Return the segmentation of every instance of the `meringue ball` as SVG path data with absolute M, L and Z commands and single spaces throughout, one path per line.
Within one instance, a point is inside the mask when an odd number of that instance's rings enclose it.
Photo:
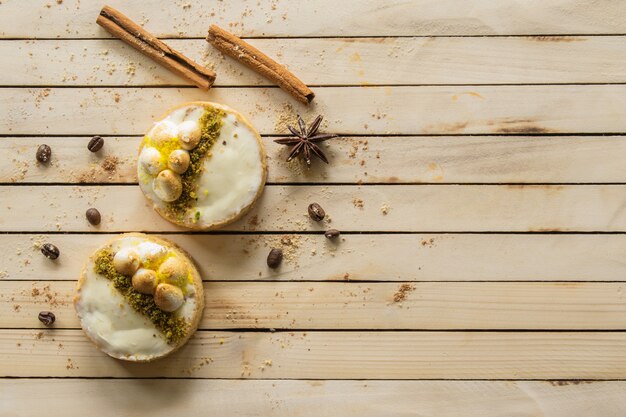
M 152 147 L 144 147 L 139 157 L 139 162 L 145 171 L 152 175 L 156 175 L 161 171 L 166 168 L 164 159 L 156 148 Z
M 121 248 L 114 256 L 113 261 L 114 267 L 118 273 L 128 276 L 131 276 L 139 269 L 141 262 L 140 256 L 135 249 L 131 248 Z
M 137 250 L 141 258 L 143 265 L 147 268 L 151 268 L 154 266 L 166 256 L 168 251 L 164 246 L 148 241 L 146 241 L 141 243 L 137 246 Z
M 188 270 L 185 262 L 177 257 L 170 257 L 161 264 L 158 270 L 158 275 L 160 279 L 167 283 L 180 287 L 184 286 L 188 279 Z
M 197 146 L 201 138 L 201 129 L 199 124 L 194 121 L 189 120 L 181 123 L 178 127 L 178 135 L 182 148 L 186 150 L 191 150 Z
M 169 121 L 164 120 L 156 124 L 154 128 L 150 132 L 148 135 L 156 145 L 161 145 L 165 143 L 178 136 L 177 132 L 177 128 L 175 124 Z
M 133 288 L 140 293 L 145 294 L 151 295 L 155 292 L 157 284 L 157 275 L 155 271 L 150 269 L 140 268 L 132 277 L 131 283 Z
M 154 296 L 154 300 L 157 307 L 163 311 L 168 312 L 173 312 L 182 306 L 184 299 L 183 293 L 181 289 L 173 285 L 165 283 L 160 283 L 156 288 Z
M 188 168 L 190 164 L 190 157 L 188 152 L 184 150 L 175 150 L 170 153 L 168 160 L 168 167 L 173 171 L 178 174 L 183 174 Z
M 180 176 L 171 170 L 167 169 L 160 172 L 154 180 L 153 185 L 153 189 L 158 198 L 166 202 L 171 202 L 177 200 L 182 193 L 182 182 Z

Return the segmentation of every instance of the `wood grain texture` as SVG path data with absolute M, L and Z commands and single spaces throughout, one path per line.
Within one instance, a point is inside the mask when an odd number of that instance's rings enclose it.
M 155 119 L 172 106 L 185 101 L 208 100 L 228 105 L 246 114 L 262 134 L 285 133 L 280 123 L 285 117 L 294 119 L 297 111 L 309 119 L 320 113 L 326 115 L 327 125 L 324 130 L 340 134 L 506 134 L 577 133 L 626 133 L 626 85 L 549 85 L 545 86 L 432 86 L 410 87 L 331 87 L 316 89 L 315 105 L 304 108 L 278 88 L 215 88 L 207 92 L 194 88 L 0 88 L 0 112 L 5 115 L 0 121 L 0 135 L 61 134 L 65 135 L 118 134 L 123 135 L 144 134 Z
M 540 183 L 626 183 L 626 136 L 538 136 L 522 137 L 518 136 L 492 137 L 347 137 L 327 142 L 325 152 L 332 167 L 317 165 L 310 170 L 298 159 L 285 163 L 286 147 L 276 144 L 269 138 L 263 139 L 269 155 L 269 183 Z M 9 137 L 0 139 L 0 151 L 11 155 L 11 160 L 0 165 L 0 183 L 136 183 L 136 154 L 141 139 L 137 137 L 105 137 L 106 147 L 96 155 L 87 151 L 87 144 L 91 137 Z M 52 159 L 46 166 L 36 162 L 34 155 L 39 145 L 44 142 L 53 148 Z M 118 158 L 117 168 L 114 172 L 104 170 L 103 163 L 106 157 Z
M 626 185 L 565 185 L 561 186 L 541 185 L 395 185 L 349 186 L 288 186 L 270 185 L 249 213 L 240 220 L 222 228 L 229 231 L 323 231 L 332 226 L 344 231 L 453 232 L 533 232 L 557 231 L 612 232 L 626 232 Z M 55 186 L 49 187 L 27 186 L 2 186 L 0 190 L 0 231 L 26 232 L 59 231 L 69 232 L 84 231 L 108 232 L 137 230 L 155 232 L 185 230 L 164 220 L 152 209 L 137 186 Z M 314 222 L 307 216 L 306 207 L 312 202 L 318 202 L 330 216 L 323 222 Z M 103 215 L 102 223 L 96 228 L 86 223 L 84 212 L 94 205 Z M 31 208 L 46 207 L 37 217 L 25 215 Z M 324 240 L 321 234 L 317 238 Z
M 0 372 L 1 376 L 32 377 L 38 376 L 59 377 L 170 377 L 332 379 L 608 379 L 621 378 L 626 372 L 626 332 L 374 332 L 321 331 L 301 332 L 244 332 L 198 331 L 185 346 L 167 358 L 149 364 L 127 363 L 111 358 L 97 350 L 80 330 L 10 330 L 0 330 Z
M 320 236 L 294 235 L 185 235 L 169 234 L 162 236 L 184 247 L 196 262 L 205 281 L 267 280 L 278 281 L 300 280 L 315 281 L 527 281 L 623 281 L 626 274 L 626 263 L 623 259 L 626 246 L 626 235 L 526 234 L 447 234 L 343 235 L 340 243 L 336 248 Z M 107 234 L 77 235 L 69 234 L 47 235 L 0 234 L 0 250 L 4 261 L 0 270 L 0 278 L 12 280 L 75 280 L 88 256 L 111 237 Z M 274 271 L 266 267 L 266 257 L 271 247 L 281 247 L 290 252 L 279 270 Z M 51 242 L 60 248 L 61 256 L 55 263 L 42 256 L 37 246 L 42 242 Z
M 205 284 L 205 311 L 199 329 L 253 329 L 258 328 L 293 329 L 452 330 L 498 329 L 569 330 L 618 330 L 626 328 L 626 300 L 623 293 L 624 283 L 454 283 L 322 283 L 219 282 Z M 75 292 L 75 282 L 0 282 L 0 328 L 45 328 L 37 319 L 39 311 L 53 311 L 56 317 L 54 328 L 59 329 L 81 328 L 72 303 Z
M 16 380 L 0 380 L 0 412 L 17 417 L 29 417 L 34 414 L 52 417 L 83 417 L 85 409 L 104 410 L 111 415 L 169 417 L 172 413 L 193 414 L 200 410 L 207 414 L 259 417 L 271 415 L 280 417 L 334 415 L 361 417 L 398 417 L 416 414 L 425 417 L 465 417 L 469 416 L 496 417 L 504 416 L 529 417 L 543 416 L 569 417 L 583 414 L 587 417 L 618 417 L 626 413 L 624 398 L 626 383 L 621 381 L 602 382 L 554 381 L 350 381 L 204 380 L 195 379 L 177 380 L 132 379 L 127 380 L 20 379 Z M 38 392 L 37 398 L 33 398 L 33 392 Z
M 626 6 L 620 0 L 603 0 L 591 2 L 580 0 L 557 0 L 547 3 L 538 1 L 524 2 L 505 0 L 494 2 L 487 0 L 466 1 L 462 0 L 449 0 L 433 2 L 427 0 L 399 1 L 383 4 L 376 0 L 361 0 L 339 3 L 329 0 L 319 0 L 303 3 L 286 1 L 258 2 L 254 0 L 243 0 L 233 4 L 226 2 L 207 3 L 201 0 L 178 2 L 111 0 L 107 4 L 120 10 L 158 36 L 173 37 L 205 37 L 209 24 L 214 23 L 229 28 L 243 36 L 307 36 L 440 35 L 549 34 L 626 33 L 626 25 L 620 17 L 626 15 Z M 105 32 L 92 23 L 103 4 L 95 0 L 64 0 L 62 4 L 51 3 L 45 0 L 32 0 L 29 7 L 22 7 L 23 0 L 2 0 L 0 18 L 0 35 L 4 37 L 104 37 Z M 19 25 L 14 22 L 37 22 L 37 25 Z
M 626 81 L 626 38 L 622 36 L 583 37 L 579 36 L 560 41 L 543 40 L 535 37 L 350 38 L 294 39 L 249 39 L 249 43 L 285 64 L 306 83 L 312 85 L 475 84 L 528 83 L 605 83 Z M 117 40 L 97 39 L 93 40 L 29 40 L 0 42 L 0 55 L 13 57 L 0 62 L 0 86 L 72 85 L 81 86 L 124 85 L 128 86 L 191 85 L 179 77 Z M 169 45 L 197 62 L 213 67 L 217 73 L 216 86 L 274 85 L 266 79 L 229 58 L 225 58 L 201 39 L 188 40 L 168 40 Z

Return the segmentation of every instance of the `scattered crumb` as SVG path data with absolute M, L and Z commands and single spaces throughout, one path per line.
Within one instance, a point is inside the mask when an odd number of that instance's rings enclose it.
M 69 358 L 67 359 L 66 368 L 67 370 L 78 369 L 79 369 L 79 367 L 75 365 L 71 358 Z
M 364 205 L 364 204 L 363 200 L 358 198 L 354 198 L 352 202 L 355 208 L 363 209 Z
M 107 156 L 104 160 L 101 165 L 102 169 L 110 173 L 115 172 L 119 163 L 119 159 L 117 157 L 113 156 Z
M 421 245 L 424 247 L 433 247 L 435 242 L 434 238 L 429 238 L 431 239 L 424 239 L 421 241 Z
M 210 357 L 202 357 L 204 358 L 200 358 L 200 362 L 197 364 L 189 368 L 183 370 L 182 372 L 190 375 L 194 372 L 199 370 L 206 365 L 207 365 L 213 362 L 213 359 Z
M 380 208 L 381 212 L 383 215 L 387 215 L 390 210 L 390 207 L 387 203 L 383 203 Z
M 296 120 L 297 116 L 296 112 L 291 104 L 286 103 L 278 113 L 277 112 L 274 128 L 276 132 L 281 133 L 287 133 L 288 131 L 287 125 L 293 125 Z
M 393 297 L 393 301 L 397 303 L 400 302 L 404 301 L 407 297 L 408 293 L 413 292 L 411 291 L 415 290 L 415 286 L 406 283 L 402 284 L 401 284 L 398 290 L 394 295 Z
M 136 72 L 136 64 L 134 63 L 130 63 L 127 65 L 126 72 L 127 74 L 131 76 L 134 76 Z

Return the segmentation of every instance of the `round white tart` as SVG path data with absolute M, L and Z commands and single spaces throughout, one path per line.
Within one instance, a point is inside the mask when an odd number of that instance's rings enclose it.
M 92 254 L 85 265 L 78 283 L 74 305 L 84 331 L 100 350 L 115 358 L 140 362 L 150 361 L 168 355 L 184 344 L 196 330 L 204 307 L 203 287 L 200 275 L 190 259 L 181 249 L 166 240 L 138 233 L 119 235 Z
M 235 221 L 246 213 L 262 193 L 267 174 L 266 156 L 259 134 L 243 116 L 227 106 L 208 102 L 190 102 L 171 109 L 152 128 L 145 136 L 141 144 L 138 159 L 138 180 L 143 193 L 152 203 L 155 210 L 162 216 L 173 223 L 193 229 L 213 229 Z

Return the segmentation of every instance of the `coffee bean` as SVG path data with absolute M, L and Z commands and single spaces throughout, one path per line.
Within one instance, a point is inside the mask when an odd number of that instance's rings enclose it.
M 340 236 L 340 234 L 339 230 L 335 229 L 330 229 L 325 232 L 325 237 L 329 239 L 334 239 Z
M 47 163 L 50 160 L 51 156 L 51 147 L 45 144 L 41 144 L 38 148 L 36 152 L 36 158 L 39 162 L 43 163 Z
M 102 148 L 104 144 L 104 140 L 102 137 L 98 136 L 94 136 L 89 142 L 87 148 L 88 146 L 89 151 L 93 152 L 97 152 Z
M 269 254 L 267 258 L 267 263 L 268 267 L 272 268 L 276 268 L 281 264 L 283 257 L 283 253 L 282 249 L 278 248 L 272 248 L 269 253 Z
M 55 321 L 55 315 L 51 312 L 47 311 L 43 311 L 39 313 L 38 318 L 44 325 L 48 326 L 52 325 Z
M 318 222 L 324 219 L 325 215 L 325 211 L 323 209 L 320 205 L 316 203 L 313 203 L 308 206 L 308 212 L 311 219 Z
M 97 209 L 93 208 L 89 208 L 86 212 L 86 217 L 90 224 L 95 225 L 99 225 L 101 221 L 101 215 L 99 211 Z
M 58 248 L 54 245 L 49 243 L 47 243 L 42 246 L 41 251 L 43 255 L 50 259 L 54 260 L 58 258 L 60 254 L 60 252 Z

